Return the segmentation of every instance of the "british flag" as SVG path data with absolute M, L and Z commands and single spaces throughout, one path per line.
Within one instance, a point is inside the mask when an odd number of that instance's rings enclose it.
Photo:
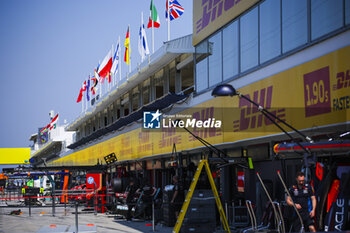
M 169 10 L 170 20 L 171 21 L 179 17 L 183 14 L 184 10 L 184 9 L 179 3 L 177 0 L 166 0 L 166 19 L 168 19 L 168 12 Z

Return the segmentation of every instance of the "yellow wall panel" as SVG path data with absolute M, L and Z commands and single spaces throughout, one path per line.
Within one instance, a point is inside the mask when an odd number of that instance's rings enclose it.
M 29 148 L 0 148 L 0 164 L 24 164 L 29 163 L 29 161 L 31 154 L 31 149 Z

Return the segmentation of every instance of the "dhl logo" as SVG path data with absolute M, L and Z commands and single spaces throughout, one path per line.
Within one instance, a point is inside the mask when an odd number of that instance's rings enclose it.
M 214 128 L 210 127 L 212 128 L 193 128 L 193 133 L 197 136 L 202 137 L 200 138 L 205 138 L 218 136 L 222 134 L 222 129 L 218 128 Z M 209 108 L 204 108 L 200 111 L 194 112 L 192 115 L 193 119 L 200 120 L 204 121 L 210 119 L 214 119 L 214 107 L 207 107 Z M 190 136 L 190 141 L 195 141 L 196 139 L 192 136 Z
M 196 30 L 197 35 L 198 33 L 212 22 L 213 22 L 223 14 L 223 12 L 224 12 L 229 10 L 242 0 L 202 0 L 202 4 L 203 10 L 202 18 L 197 21 L 196 24 L 197 32 Z
M 337 82 L 334 86 L 333 84 L 333 90 L 338 90 L 344 88 L 350 87 L 350 70 L 345 70 L 347 71 L 337 73 L 336 80 L 337 78 Z
M 261 127 L 264 125 L 270 125 L 274 123 L 265 117 L 259 112 L 258 108 L 253 105 L 253 104 L 242 98 L 240 98 L 239 103 L 239 108 L 241 109 L 240 114 L 240 119 L 233 122 L 233 132 L 241 131 L 249 129 L 253 129 Z M 273 86 L 270 86 L 257 91 L 253 92 L 253 101 L 264 107 L 266 109 L 271 109 L 272 96 Z M 285 108 L 279 108 L 281 109 L 274 110 L 269 111 L 283 120 L 285 119 Z M 250 96 L 248 93 L 247 97 L 250 98 Z

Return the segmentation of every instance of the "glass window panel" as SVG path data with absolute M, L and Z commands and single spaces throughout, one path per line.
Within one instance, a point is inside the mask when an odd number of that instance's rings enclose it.
M 128 115 L 130 111 L 129 110 L 130 102 L 129 104 L 130 100 L 128 92 L 127 94 L 123 95 L 122 99 L 124 103 L 123 105 L 124 109 L 124 115 L 122 116 L 126 116 Z M 128 99 L 128 101 L 124 101 L 127 99 Z
M 163 77 L 164 73 L 163 69 L 162 69 L 155 74 L 154 82 L 156 94 L 156 99 L 157 99 L 163 96 L 164 94 L 164 81 Z
M 311 0 L 311 39 L 313 40 L 318 38 L 339 28 L 343 26 L 343 0 Z
M 175 93 L 175 78 L 176 72 L 175 68 L 171 68 L 173 69 L 170 69 L 169 74 L 169 92 L 171 93 Z
M 303 0 L 282 0 L 282 25 L 283 53 L 287 52 L 300 46 L 307 43 L 307 39 L 308 35 L 307 30 L 307 1 Z
M 258 8 L 256 7 L 245 15 L 241 17 L 240 22 L 240 30 L 241 52 L 240 50 L 241 58 L 241 72 L 245 71 L 258 65 Z
M 132 94 L 132 111 L 136 111 L 139 107 L 139 92 L 138 87 L 137 87 L 133 89 Z
M 193 76 L 193 63 L 190 63 L 189 65 L 184 68 L 182 68 L 181 73 L 181 81 L 182 87 L 181 89 L 182 91 L 192 86 L 193 86 L 193 81 L 194 83 Z M 192 87 L 191 91 L 193 89 Z
M 208 88 L 208 67 L 207 63 L 208 59 L 206 58 L 196 64 L 196 92 L 199 92 L 207 88 Z
M 144 81 L 142 86 L 143 90 L 143 105 L 145 105 L 149 103 L 150 101 L 150 79 L 148 79 Z
M 209 61 L 209 86 L 212 86 L 218 83 L 222 82 L 222 40 L 221 31 L 213 36 L 209 39 L 209 54 L 210 52 Z
M 281 53 L 281 32 L 280 30 L 281 26 L 281 22 L 280 14 L 281 16 L 280 7 L 280 0 L 267 0 L 260 4 L 260 63 L 262 63 L 280 55 Z
M 238 58 L 238 43 L 239 39 L 238 28 L 238 21 L 235 21 L 232 23 L 227 27 L 223 29 L 223 79 L 225 80 L 230 78 L 238 74 L 238 63 L 239 65 Z
M 347 25 L 350 24 L 350 0 L 345 0 L 345 22 Z
M 207 88 L 208 88 L 208 57 L 207 59 L 208 53 L 208 40 L 204 41 L 196 47 L 196 92 L 199 92 Z

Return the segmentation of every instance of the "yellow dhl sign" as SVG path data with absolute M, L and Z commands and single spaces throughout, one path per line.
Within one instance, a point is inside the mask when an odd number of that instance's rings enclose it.
M 24 164 L 29 163 L 29 161 L 31 154 L 31 149 L 29 148 L 0 148 L 0 164 Z
M 260 0 L 215 0 L 217 1 L 209 0 L 193 0 L 193 45 L 196 45 L 216 31 L 223 26 L 241 14 L 259 1 Z
M 312 128 L 316 131 L 325 126 L 335 124 L 350 122 L 350 66 L 348 62 L 350 58 L 350 46 L 348 46 L 303 64 L 241 88 L 239 91 L 269 110 L 298 129 Z M 114 152 L 119 161 L 142 158 L 146 156 L 171 153 L 174 142 L 178 151 L 204 146 L 196 138 L 181 128 L 168 127 L 170 120 L 164 119 L 163 127 L 159 129 L 144 129 L 140 128 L 105 141 L 57 160 L 52 164 L 59 165 L 95 165 L 98 159 L 103 161 L 103 157 Z M 281 132 L 253 106 L 242 98 L 234 97 L 212 98 L 203 103 L 180 112 L 179 115 L 193 118 L 204 121 L 210 119 L 221 120 L 221 127 L 203 128 L 194 127 L 189 129 L 195 134 L 213 144 L 232 142 L 275 134 Z

